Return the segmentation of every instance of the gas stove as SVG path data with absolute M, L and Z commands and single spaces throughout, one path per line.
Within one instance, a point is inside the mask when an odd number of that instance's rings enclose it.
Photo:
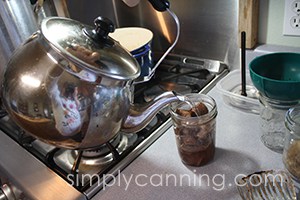
M 0 190 L 0 200 L 5 199 L 72 199 L 92 199 L 94 195 L 101 191 L 105 183 L 107 183 L 123 169 L 127 166 L 165 132 L 171 126 L 171 122 L 167 106 L 160 111 L 147 127 L 140 132 L 127 134 L 120 132 L 117 136 L 107 143 L 95 149 L 87 151 L 69 150 L 55 147 L 44 143 L 34 138 L 22 130 L 11 121 L 8 116 L 3 116 L 0 121 L 0 182 L 2 186 Z M 226 64 L 218 61 L 202 59 L 185 56 L 169 54 L 156 70 L 155 74 L 152 79 L 144 83 L 139 83 L 134 85 L 134 99 L 135 103 L 141 103 L 148 102 L 160 94 L 166 91 L 174 91 L 179 94 L 194 93 L 207 93 L 216 83 L 221 78 L 228 73 L 228 68 Z

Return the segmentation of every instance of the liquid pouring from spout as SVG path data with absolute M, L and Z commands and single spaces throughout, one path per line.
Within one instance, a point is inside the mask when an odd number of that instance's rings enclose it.
M 146 127 L 160 110 L 166 106 L 173 102 L 180 101 L 184 100 L 186 98 L 184 96 L 180 95 L 173 91 L 168 91 L 158 96 L 151 101 L 147 103 L 148 104 L 142 106 L 140 105 L 131 105 L 131 109 L 130 107 L 129 113 L 122 126 L 121 131 L 128 133 L 137 132 L 141 130 Z

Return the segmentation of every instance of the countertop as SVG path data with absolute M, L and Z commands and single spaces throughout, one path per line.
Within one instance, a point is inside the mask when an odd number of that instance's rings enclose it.
M 123 199 L 121 200 L 145 199 L 149 200 L 168 199 L 176 200 L 187 199 L 216 200 L 219 199 L 240 199 L 238 192 L 236 188 L 235 179 L 254 172 L 271 169 L 284 169 L 282 161 L 282 155 L 272 151 L 265 147 L 260 140 L 259 115 L 244 112 L 231 107 L 225 104 L 220 93 L 215 86 L 208 94 L 216 100 L 218 109 L 216 141 L 216 153 L 213 161 L 206 165 L 201 167 L 190 167 L 183 164 L 180 159 L 177 150 L 173 128 L 171 127 L 155 142 L 116 177 L 99 192 L 92 200 Z
M 236 109 L 225 104 L 220 93 L 215 86 L 208 94 L 213 97 L 216 101 L 218 109 L 216 141 L 216 153 L 213 161 L 206 165 L 201 167 L 191 167 L 184 165 L 181 161 L 177 150 L 173 128 L 171 127 L 156 141 L 138 157 L 115 178 L 98 193 L 92 200 L 120 199 L 125 200 L 153 200 L 167 199 L 178 200 L 187 199 L 191 200 L 195 199 L 208 200 L 231 199 L 229 200 L 241 199 L 236 188 L 235 180 L 243 175 L 245 175 L 263 170 L 274 169 L 284 169 L 282 158 L 282 154 L 277 153 L 270 150 L 264 146 L 260 139 L 259 115 L 244 112 Z M 272 45 L 261 45 L 253 50 L 247 50 L 246 57 L 247 66 L 252 59 L 263 54 L 277 52 L 300 52 L 300 48 L 287 47 Z M 239 68 L 233 66 L 233 70 Z

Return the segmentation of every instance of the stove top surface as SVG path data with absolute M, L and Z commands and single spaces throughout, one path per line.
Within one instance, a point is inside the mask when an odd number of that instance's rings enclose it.
M 40 162 L 39 167 L 50 169 L 59 179 L 67 185 L 68 190 L 73 189 L 76 194 L 77 192 L 85 198 L 89 199 L 102 189 L 103 185 L 111 180 L 112 176 L 103 176 L 103 174 L 108 174 L 116 176 L 119 171 L 123 169 L 154 142 L 158 138 L 171 126 L 168 109 L 166 108 L 160 111 L 147 127 L 137 133 L 126 134 L 120 133 L 108 143 L 94 150 L 85 151 L 69 150 L 58 148 L 44 143 L 32 137 L 20 129 L 10 121 L 9 117 L 5 116 L 0 121 L 1 130 L 13 141 L 27 156 L 32 157 L 32 162 Z M 175 55 L 169 55 L 158 68 L 151 80 L 147 82 L 134 85 L 134 99 L 135 103 L 143 103 L 148 102 L 160 94 L 166 91 L 174 91 L 180 94 L 193 93 L 206 93 L 214 86 L 216 82 L 228 72 L 228 67 L 224 64 L 218 61 L 207 60 Z M 4 175 L 15 182 L 20 185 L 25 183 L 20 183 L 18 179 L 23 179 L 22 174 L 17 176 L 8 174 L 16 172 L 6 172 L 10 169 L 0 164 L 0 173 L 5 170 Z M 34 193 L 27 185 L 21 186 L 25 193 L 36 197 Z M 13 147 L 6 146 L 6 151 L 11 153 L 11 156 L 18 158 L 20 153 L 13 155 Z M 31 169 L 23 168 L 24 174 L 31 172 Z M 0 159 L 5 155 L 0 153 Z M 43 180 L 43 176 L 36 179 Z M 89 178 L 86 180 L 87 174 Z

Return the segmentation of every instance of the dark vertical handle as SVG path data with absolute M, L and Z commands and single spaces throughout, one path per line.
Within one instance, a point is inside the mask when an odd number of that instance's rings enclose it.
M 241 83 L 242 87 L 241 91 L 241 95 L 246 96 L 247 96 L 246 89 L 246 60 L 245 56 L 246 52 L 246 32 L 242 31 L 244 32 L 241 32 Z
M 149 1 L 156 10 L 162 12 L 167 10 L 168 8 L 169 10 L 170 5 L 169 1 L 165 0 L 149 0 Z

